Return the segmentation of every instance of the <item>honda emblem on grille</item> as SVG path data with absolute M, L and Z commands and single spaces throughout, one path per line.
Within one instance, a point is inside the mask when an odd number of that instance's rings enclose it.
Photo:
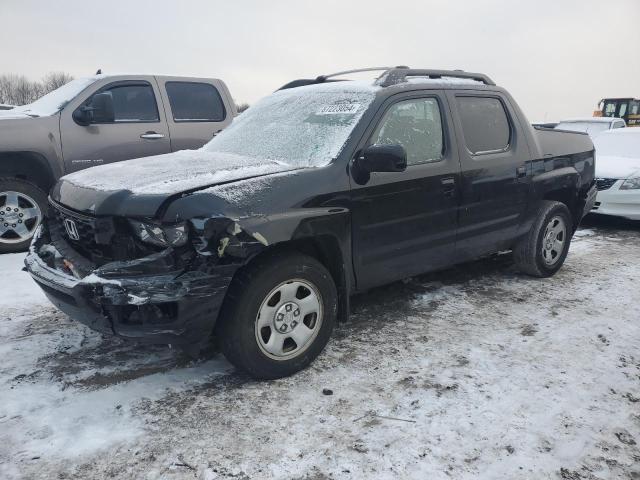
M 77 227 L 75 222 L 71 219 L 65 219 L 64 222 L 64 226 L 66 231 L 69 238 L 76 241 L 80 239 Z

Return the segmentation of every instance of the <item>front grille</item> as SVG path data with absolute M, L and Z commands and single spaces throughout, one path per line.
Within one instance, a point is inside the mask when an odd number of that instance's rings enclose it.
M 133 237 L 125 219 L 113 217 L 94 217 L 78 213 L 51 201 L 51 206 L 48 216 L 48 221 L 52 223 L 51 229 L 56 231 L 66 244 L 81 256 L 99 266 L 115 260 L 129 260 L 143 257 L 157 251 L 157 250 L 138 241 Z M 71 232 L 65 226 L 65 221 L 72 221 L 76 230 Z
M 56 204 L 52 203 L 51 214 L 49 221 L 53 221 L 66 242 L 75 250 L 83 256 L 99 264 L 110 259 L 109 245 L 99 245 L 96 240 L 96 218 L 83 215 L 64 208 Z M 75 233 L 77 233 L 77 238 L 73 238 L 65 226 L 65 221 L 71 221 L 75 227 Z
M 606 190 L 610 188 L 616 183 L 617 179 L 609 178 L 597 178 L 596 181 L 596 186 L 598 191 Z
M 82 217 L 78 215 L 72 214 L 66 211 L 64 213 L 56 205 L 53 209 L 54 216 L 54 220 L 62 229 L 67 235 L 66 240 L 75 246 L 89 251 L 98 247 L 95 241 L 95 232 L 94 220 L 88 217 Z M 71 238 L 65 227 L 65 221 L 72 221 L 77 233 L 78 238 Z

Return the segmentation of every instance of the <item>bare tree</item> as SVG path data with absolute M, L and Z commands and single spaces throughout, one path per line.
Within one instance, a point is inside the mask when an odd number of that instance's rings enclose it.
M 73 80 L 72 76 L 64 72 L 49 72 L 42 80 L 43 90 L 45 94 L 58 88 Z
M 40 96 L 41 89 L 39 83 L 31 81 L 23 75 L 15 75 L 13 78 L 13 103 L 20 105 L 30 103 Z
M 37 98 L 38 88 L 34 82 L 30 82 L 24 75 L 8 74 L 0 76 L 0 102 L 18 105 L 22 105 L 31 102 L 34 97 Z
M 73 79 L 71 75 L 61 72 L 53 72 L 48 74 L 40 81 L 32 81 L 23 75 L 11 74 L 4 74 L 0 75 L 0 103 L 16 105 L 23 105 L 31 103 L 47 93 L 58 88 Z
M 9 75 L 0 75 L 0 103 L 10 103 L 9 100 L 12 95 L 12 83 L 11 79 Z

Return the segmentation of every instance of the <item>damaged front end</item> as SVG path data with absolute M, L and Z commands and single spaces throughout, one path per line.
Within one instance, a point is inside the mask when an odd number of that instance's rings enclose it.
M 25 261 L 26 268 L 53 304 L 69 316 L 97 331 L 134 339 L 147 343 L 165 343 L 188 345 L 200 344 L 209 340 L 228 287 L 237 269 L 247 262 L 249 258 L 264 248 L 267 242 L 258 234 L 251 234 L 244 231 L 236 221 L 223 217 L 192 219 L 184 224 L 189 240 L 178 246 L 147 246 L 141 244 L 136 232 L 129 229 L 127 236 L 121 230 L 105 236 L 106 228 L 100 228 L 98 218 L 94 223 L 95 231 L 76 241 L 70 238 L 64 228 L 64 220 L 54 215 L 44 221 L 37 231 Z M 131 244 L 126 250 L 117 250 L 122 242 Z M 125 257 L 135 254 L 143 256 L 131 259 Z

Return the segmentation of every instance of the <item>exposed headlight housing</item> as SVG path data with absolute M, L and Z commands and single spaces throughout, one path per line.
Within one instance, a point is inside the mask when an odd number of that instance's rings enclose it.
M 621 190 L 625 190 L 640 189 L 640 176 L 636 177 L 632 177 L 628 178 L 623 182 L 619 188 Z
M 178 247 L 184 245 L 188 239 L 188 229 L 185 222 L 169 226 L 163 226 L 156 224 L 142 222 L 130 219 L 129 222 L 138 238 L 144 242 L 163 247 Z

